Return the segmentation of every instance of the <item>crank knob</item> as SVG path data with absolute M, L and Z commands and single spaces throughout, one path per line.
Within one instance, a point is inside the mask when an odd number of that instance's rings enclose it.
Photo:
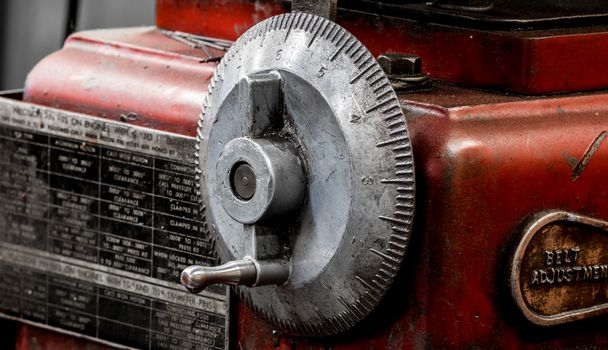
M 231 261 L 222 265 L 214 267 L 200 266 L 195 265 L 187 268 L 182 271 L 180 279 L 183 286 L 190 291 L 194 293 L 198 293 L 207 287 L 214 284 L 242 285 L 251 286 L 255 284 L 257 272 L 254 262 L 250 260 L 238 260 Z
M 213 284 L 223 284 L 237 286 L 243 285 L 248 287 L 268 285 L 282 285 L 289 279 L 290 273 L 289 265 L 283 262 L 271 261 L 261 261 L 251 260 L 247 259 L 231 261 L 219 266 L 214 267 L 200 266 L 195 265 L 187 268 L 182 271 L 180 279 L 183 286 L 191 292 L 198 293 Z

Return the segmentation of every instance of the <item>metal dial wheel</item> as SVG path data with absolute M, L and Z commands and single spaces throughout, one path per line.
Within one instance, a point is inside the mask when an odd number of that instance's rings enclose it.
M 198 131 L 200 186 L 208 227 L 217 238 L 216 250 L 223 262 L 238 260 L 218 268 L 195 268 L 184 272 L 182 280 L 194 292 L 213 282 L 233 284 L 241 298 L 274 326 L 292 335 L 327 336 L 347 330 L 370 314 L 380 301 L 398 273 L 407 250 L 413 218 L 415 192 L 413 158 L 407 127 L 400 104 L 388 80 L 372 55 L 355 37 L 333 22 L 310 14 L 292 13 L 271 18 L 254 26 L 237 41 L 218 66 L 206 100 Z

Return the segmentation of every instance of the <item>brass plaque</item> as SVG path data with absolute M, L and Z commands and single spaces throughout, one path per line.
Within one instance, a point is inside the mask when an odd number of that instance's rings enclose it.
M 511 277 L 512 292 L 517 304 L 527 319 L 538 325 L 547 326 L 565 323 L 598 315 L 608 313 L 608 222 L 561 211 L 551 211 L 536 215 L 524 229 L 524 235 L 516 250 L 512 264 Z

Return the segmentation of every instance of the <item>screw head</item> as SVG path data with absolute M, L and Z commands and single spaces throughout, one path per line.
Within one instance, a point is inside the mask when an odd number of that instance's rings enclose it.
M 251 166 L 244 162 L 235 164 L 231 173 L 230 182 L 232 190 L 236 197 L 244 201 L 247 201 L 251 199 L 255 193 L 256 189 L 256 179 L 255 174 Z

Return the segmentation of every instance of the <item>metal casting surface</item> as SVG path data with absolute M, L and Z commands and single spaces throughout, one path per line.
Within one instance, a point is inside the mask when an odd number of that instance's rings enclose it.
M 511 288 L 516 303 L 526 318 L 533 323 L 542 326 L 550 326 L 587 318 L 608 313 L 608 253 L 605 249 L 608 245 L 608 222 L 563 211 L 551 211 L 535 215 L 524 229 L 524 235 L 515 252 L 511 269 Z
M 409 242 L 414 206 L 414 178 L 413 159 L 406 122 L 395 94 L 381 68 L 364 46 L 343 28 L 323 18 L 303 13 L 293 13 L 272 18 L 254 27 L 241 37 L 228 52 L 216 70 L 200 123 L 198 152 L 201 192 L 209 228 L 218 238 L 216 249 L 224 262 L 249 258 L 262 266 L 265 262 L 282 261 L 290 266 L 289 280 L 284 284 L 252 288 L 236 287 L 238 294 L 257 312 L 279 329 L 295 335 L 324 336 L 344 331 L 366 317 L 380 301 L 400 270 Z M 255 174 L 256 188 L 250 199 L 235 195 L 234 172 L 246 163 Z M 274 276 L 272 271 L 260 276 Z
M 608 151 L 604 141 L 587 163 L 587 152 L 606 128 L 608 112 L 608 94 L 602 93 L 534 97 L 502 94 L 436 83 L 432 92 L 401 94 L 416 158 L 418 185 L 416 191 L 420 226 L 406 264 L 407 283 L 398 282 L 396 296 L 372 327 L 363 327 L 344 336 L 321 339 L 294 338 L 276 330 L 239 302 L 230 323 L 233 342 L 244 349 L 324 349 L 345 350 L 394 349 L 505 348 L 548 349 L 580 347 L 608 349 L 608 337 L 602 317 L 557 327 L 535 327 L 523 318 L 499 276 L 505 275 L 502 252 L 512 240 L 517 224 L 532 213 L 557 208 L 599 218 L 608 218 L 608 198 L 605 194 Z M 207 58 L 200 49 L 194 50 L 151 29 L 123 29 L 111 31 L 77 33 L 61 51 L 44 60 L 30 75 L 25 96 L 40 105 L 50 105 L 116 119 L 119 114 L 137 113 L 137 120 L 129 123 L 194 136 L 201 102 L 215 65 L 197 63 Z M 375 53 L 412 51 L 423 57 L 425 72 L 448 81 L 479 86 L 503 86 L 520 91 L 567 91 L 605 87 L 605 33 L 587 34 L 568 32 L 551 38 L 519 32 L 498 34 L 427 25 L 422 28 L 386 17 L 374 17 L 361 14 L 341 17 L 340 21 Z M 201 20 L 201 7 L 188 7 L 189 0 L 170 0 L 174 7 L 158 11 L 159 25 L 230 39 L 277 9 L 268 2 L 204 0 L 204 24 Z M 45 341 L 55 339 L 56 348 L 66 348 L 69 339 L 35 333 L 32 326 L 21 343 L 50 348 Z M 180 287 L 176 295 L 190 298 Z M 264 249 L 275 249 L 274 243 L 268 242 Z M 158 0 L 159 6 L 170 1 Z

